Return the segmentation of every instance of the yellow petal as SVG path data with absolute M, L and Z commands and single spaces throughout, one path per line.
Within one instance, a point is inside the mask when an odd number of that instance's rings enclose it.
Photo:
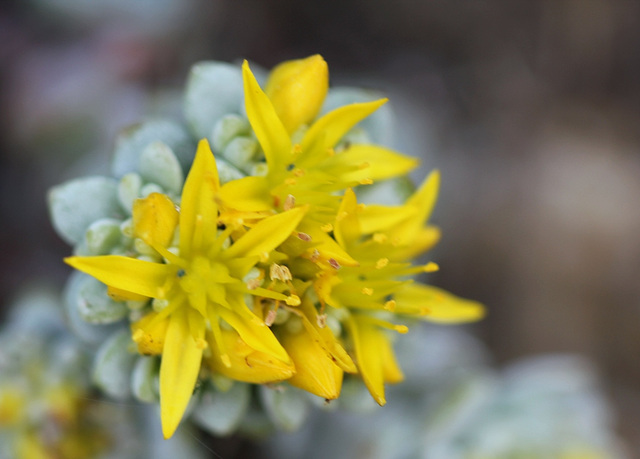
M 405 245 L 396 245 L 388 249 L 388 255 L 391 260 L 398 261 L 404 261 L 412 259 L 424 253 L 434 247 L 441 238 L 441 230 L 437 227 L 428 225 L 421 229 L 420 229 L 411 241 L 412 242 L 405 242 Z
M 380 99 L 380 100 L 364 103 L 356 103 L 344 106 L 332 111 L 325 115 L 313 124 L 305 134 L 301 143 L 301 148 L 302 152 L 296 162 L 301 166 L 307 167 L 315 165 L 316 160 L 325 158 L 324 154 L 330 148 L 334 147 L 339 140 L 353 127 L 359 122 L 371 114 L 387 101 L 387 99 Z
M 343 197 L 338 211 L 334 228 L 334 235 L 336 240 L 342 248 L 348 249 L 357 242 L 361 235 L 359 222 L 357 214 L 357 203 L 355 193 L 349 187 L 346 191 Z
M 404 376 L 396 359 L 392 344 L 389 339 L 379 340 L 380 352 L 383 365 L 383 377 L 385 382 L 393 384 L 401 382 L 404 380 Z
M 300 231 L 310 236 L 314 247 L 309 251 L 317 250 L 320 255 L 318 259 L 323 261 L 334 260 L 340 266 L 357 266 L 358 262 L 329 235 L 325 232 L 316 224 L 311 222 L 303 221 L 299 227 Z
M 365 384 L 375 401 L 381 406 L 386 404 L 384 385 L 384 360 L 383 355 L 384 351 L 389 344 L 386 335 L 374 325 L 366 321 L 361 321 L 354 317 L 350 317 L 346 322 L 355 350 L 355 354 L 358 368 Z
M 395 293 L 394 298 L 398 306 L 403 308 L 403 304 L 415 308 L 421 308 L 425 311 L 421 318 L 428 321 L 446 324 L 452 324 L 476 321 L 482 319 L 485 314 L 485 310 L 482 304 L 477 302 L 460 298 L 453 295 L 439 288 L 418 283 L 413 283 L 405 286 Z
M 234 311 L 222 307 L 217 309 L 221 318 L 234 328 L 239 335 L 246 344 L 255 350 L 269 355 L 286 363 L 290 363 L 291 361 L 288 355 L 268 326 L 252 312 L 250 311 L 241 298 L 231 298 Z
M 352 373 L 356 373 L 357 369 L 353 361 L 328 326 L 321 327 L 318 323 L 317 311 L 310 301 L 306 300 L 298 308 L 303 312 L 302 321 L 307 334 L 324 350 L 326 356 L 345 372 Z
M 216 196 L 220 187 L 216 163 L 207 140 L 203 138 L 199 143 L 194 161 L 185 183 L 181 199 L 180 218 L 180 254 L 184 257 L 190 255 L 192 250 L 199 250 L 203 247 L 197 247 L 193 245 L 205 246 L 213 242 L 217 233 L 217 224 L 218 210 L 216 202 Z
M 167 247 L 173 238 L 173 234 L 179 218 L 179 214 L 173 202 L 166 195 L 158 193 L 152 193 L 145 198 L 136 200 L 133 205 L 133 217 L 134 231 L 135 235 L 151 246 Z
M 226 258 L 247 257 L 261 255 L 272 251 L 287 239 L 292 233 L 302 219 L 306 212 L 306 208 L 299 207 L 267 218 L 261 221 L 236 241 L 223 253 Z
M 417 209 L 406 205 L 396 206 L 385 206 L 372 204 L 364 207 L 359 214 L 359 221 L 361 228 L 362 234 L 372 234 L 378 232 L 384 232 L 401 224 L 408 219 L 417 214 Z
M 365 179 L 378 180 L 382 180 L 406 174 L 417 166 L 418 160 L 411 157 L 405 156 L 386 148 L 374 145 L 351 145 L 345 150 L 337 154 L 325 161 L 322 165 L 323 169 L 331 169 L 335 174 L 342 169 L 346 173 L 341 174 L 341 180 L 359 182 Z M 348 168 L 358 164 L 357 170 L 350 172 L 346 172 Z
M 203 350 L 202 346 L 198 345 L 198 340 L 204 339 L 204 325 L 201 330 L 191 330 L 187 316 L 187 312 L 196 314 L 196 312 L 180 309 L 170 316 L 165 341 L 160 370 L 160 401 L 162 428 L 165 440 L 170 438 L 178 427 L 192 395 L 200 369 Z
M 261 384 L 281 381 L 289 378 L 296 372 L 293 363 L 287 363 L 275 358 L 270 354 L 258 351 L 246 344 L 235 330 L 222 330 L 221 337 L 225 351 L 230 361 L 230 366 L 226 366 L 220 357 L 221 353 L 211 332 L 207 332 L 207 340 L 211 348 L 211 354 L 207 358 L 207 362 L 214 371 L 236 380 L 250 383 Z
M 267 96 L 260 87 L 250 69 L 247 61 L 245 60 L 242 67 L 243 73 L 245 104 L 247 114 L 249 121 L 265 155 L 270 173 L 281 170 L 291 161 L 292 151 L 290 137 L 285 127 L 279 118 L 273 105 Z
M 116 288 L 112 286 L 108 286 L 107 293 L 114 301 L 126 301 L 130 300 L 137 301 L 142 301 L 148 299 L 148 297 L 136 294 L 120 289 Z
M 295 364 L 296 372 L 288 381 L 292 385 L 329 400 L 336 399 L 340 394 L 343 376 L 343 371 L 328 357 L 326 353 L 310 334 L 301 331 L 297 333 L 289 333 L 285 332 L 280 335 L 280 340 Z
M 303 124 L 308 124 L 318 113 L 327 94 L 329 77 L 327 64 L 320 55 L 314 55 L 307 58 L 284 62 L 275 67 L 271 72 L 265 88 L 265 92 L 273 104 L 275 111 L 289 133 L 294 131 Z
M 158 298 L 163 298 L 162 288 L 168 276 L 175 275 L 175 269 L 165 264 L 149 262 L 127 257 L 111 255 L 92 257 L 68 257 L 63 260 L 76 269 L 92 276 L 111 287 L 147 297 Z
M 440 178 L 439 170 L 432 171 L 416 192 L 406 202 L 405 206 L 416 210 L 415 214 L 401 224 L 396 226 L 389 232 L 389 236 L 399 241 L 400 244 L 410 244 L 429 218 L 437 200 Z
M 221 187 L 219 196 L 226 208 L 234 209 L 239 211 L 248 212 L 259 212 L 273 209 L 273 198 L 271 197 L 269 184 L 265 177 L 255 176 L 249 176 L 239 179 L 230 181 Z
M 135 322 L 130 325 L 133 340 L 137 345 L 138 353 L 145 355 L 160 355 L 163 351 L 167 330 L 169 323 L 169 318 L 166 317 L 159 320 L 154 320 L 158 314 L 154 312 L 150 312 L 141 319 Z

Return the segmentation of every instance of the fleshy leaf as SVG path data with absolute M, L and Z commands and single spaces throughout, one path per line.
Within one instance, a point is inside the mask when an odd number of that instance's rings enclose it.
M 111 178 L 94 176 L 77 179 L 66 182 L 51 189 L 48 195 L 49 208 L 53 225 L 57 232 L 68 244 L 75 245 L 82 240 L 88 227 L 97 220 L 107 218 L 116 219 L 121 218 L 124 214 L 120 206 L 117 193 L 118 182 Z
M 159 184 L 164 190 L 176 194 L 181 193 L 184 177 L 181 165 L 170 147 L 162 142 L 156 141 L 148 145 L 142 152 L 140 157 L 139 168 L 140 175 L 148 182 Z
M 120 330 L 105 341 L 96 354 L 94 367 L 93 378 L 96 385 L 111 397 L 120 400 L 124 400 L 130 396 L 130 375 L 136 358 L 135 354 L 130 353 L 128 350 L 131 340 L 127 330 Z
M 249 384 L 235 383 L 229 390 L 222 392 L 213 389 L 210 385 L 204 388 L 200 399 L 193 413 L 192 418 L 201 426 L 210 432 L 216 435 L 228 435 L 235 431 L 245 415 L 248 408 L 251 397 L 251 390 Z

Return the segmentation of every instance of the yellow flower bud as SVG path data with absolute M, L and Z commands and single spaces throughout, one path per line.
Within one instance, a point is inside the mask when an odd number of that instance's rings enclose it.
M 317 115 L 322 105 L 328 90 L 328 67 L 321 55 L 314 55 L 303 59 L 283 62 L 273 69 L 266 86 L 265 92 L 273 104 L 278 115 L 288 132 L 291 133 L 298 129 L 301 125 L 310 123 Z

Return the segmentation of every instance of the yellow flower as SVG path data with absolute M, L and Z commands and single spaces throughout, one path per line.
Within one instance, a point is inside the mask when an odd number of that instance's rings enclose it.
M 240 211 L 262 212 L 273 209 L 286 210 L 296 204 L 312 204 L 312 208 L 307 216 L 307 220 L 328 221 L 332 219 L 339 203 L 339 197 L 335 194 L 347 188 L 405 174 L 417 165 L 416 160 L 379 146 L 364 144 L 344 145 L 341 151 L 336 150 L 337 144 L 353 127 L 385 103 L 386 99 L 365 103 L 355 103 L 338 108 L 316 120 L 305 130 L 306 125 L 312 121 L 321 106 L 328 87 L 328 74 L 325 61 L 318 55 L 301 60 L 287 62 L 275 68 L 267 84 L 267 94 L 260 88 L 246 61 L 243 65 L 244 93 L 247 116 L 264 154 L 268 168 L 266 176 L 252 176 L 225 184 L 221 190 L 221 199 L 226 205 Z
M 165 438 L 171 437 L 180 421 L 192 394 L 200 369 L 204 349 L 211 345 L 212 359 L 233 372 L 235 366 L 246 363 L 233 352 L 239 352 L 229 339 L 227 328 L 231 328 L 248 348 L 244 353 L 256 352 L 259 359 L 270 359 L 274 364 L 263 369 L 260 376 L 264 381 L 285 379 L 293 373 L 292 361 L 269 328 L 245 303 L 245 294 L 269 298 L 293 305 L 300 303 L 298 297 L 260 288 L 251 288 L 242 280 L 258 262 L 268 259 L 270 253 L 290 236 L 304 215 L 306 209 L 298 207 L 263 219 L 248 229 L 239 221 L 222 224 L 219 218 L 219 182 L 216 164 L 207 142 L 203 140 L 199 144 L 195 159 L 184 186 L 179 211 L 167 196 L 155 193 L 135 202 L 133 212 L 135 234 L 164 258 L 164 262 L 155 263 L 122 256 L 70 257 L 65 260 L 68 264 L 102 281 L 121 297 L 129 295 L 153 298 L 155 312 L 132 325 L 133 338 L 141 353 L 161 354 L 160 383 L 160 400 L 162 425 Z M 175 231 L 178 231 L 178 247 L 170 247 Z
M 352 190 L 347 190 L 343 198 L 333 226 L 334 236 L 339 245 L 358 262 L 357 266 L 335 266 L 324 264 L 314 283 L 316 294 L 322 303 L 341 310 L 360 374 L 373 397 L 381 405 L 385 404 L 384 383 L 400 382 L 403 378 L 384 328 L 403 333 L 407 333 L 407 326 L 391 324 L 387 319 L 396 314 L 444 323 L 456 323 L 479 320 L 485 312 L 481 304 L 458 298 L 439 289 L 411 281 L 407 276 L 437 270 L 437 265 L 430 263 L 413 267 L 408 260 L 436 242 L 437 234 L 425 224 L 436 201 L 439 177 L 437 172 L 432 174 L 405 204 L 397 207 L 359 206 Z

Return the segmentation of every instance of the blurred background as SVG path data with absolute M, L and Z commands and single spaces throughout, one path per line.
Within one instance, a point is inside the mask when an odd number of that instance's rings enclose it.
M 106 170 L 117 131 L 136 121 L 159 113 L 180 115 L 179 95 L 190 66 L 197 61 L 249 59 L 269 69 L 279 61 L 321 53 L 330 65 L 331 84 L 366 86 L 386 92 L 398 117 L 397 149 L 423 159 L 417 180 L 433 167 L 442 170 L 443 186 L 433 221 L 443 229 L 443 239 L 433 255 L 442 270 L 430 278 L 434 284 L 486 304 L 489 316 L 474 328 L 500 365 L 521 357 L 545 352 L 580 353 L 595 362 L 618 415 L 617 430 L 635 451 L 640 451 L 640 281 L 640 15 L 640 2 L 603 0 L 477 1 L 460 0 L 396 1 L 366 0 L 310 2 L 243 0 L 27 0 L 4 2 L 0 9 L 1 152 L 0 179 L 0 297 L 5 305 L 18 284 L 35 275 L 62 283 L 69 272 L 60 261 L 70 251 L 50 227 L 45 198 L 48 188 L 89 169 Z

